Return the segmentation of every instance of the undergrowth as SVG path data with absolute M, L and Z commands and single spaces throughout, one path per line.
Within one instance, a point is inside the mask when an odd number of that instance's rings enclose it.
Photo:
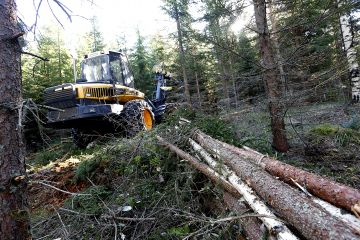
M 210 183 L 207 178 L 202 175 L 176 156 L 157 144 L 156 135 L 160 135 L 170 142 L 185 150 L 187 149 L 187 139 L 191 136 L 193 128 L 198 128 L 206 133 L 223 141 L 233 144 L 237 143 L 233 128 L 223 120 L 189 109 L 182 108 L 170 114 L 165 122 L 149 132 L 143 132 L 131 139 L 120 138 L 111 140 L 106 144 L 97 146 L 95 150 L 87 150 L 92 152 L 92 157 L 78 164 L 73 181 L 78 182 L 88 182 L 90 187 L 79 194 L 75 194 L 67 199 L 63 207 L 56 213 L 34 218 L 33 226 L 33 232 L 35 239 L 47 235 L 46 239 L 62 238 L 79 239 L 107 239 L 114 238 L 115 233 L 119 236 L 126 236 L 126 239 L 177 239 L 186 237 L 194 233 L 200 238 L 211 239 L 230 239 L 235 237 L 232 225 L 226 222 L 213 225 L 209 220 L 215 217 L 225 217 L 229 214 L 222 206 L 222 189 Z M 185 118 L 192 123 L 182 122 L 179 118 Z M 127 221 L 126 218 L 139 219 L 134 221 Z

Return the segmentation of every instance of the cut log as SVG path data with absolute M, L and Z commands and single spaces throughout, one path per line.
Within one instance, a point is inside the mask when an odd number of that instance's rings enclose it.
M 353 231 L 360 235 L 360 220 L 354 216 L 336 207 L 331 204 L 313 196 L 310 196 L 312 201 L 318 204 L 333 216 L 337 218 L 343 222 L 347 225 L 352 228 Z M 212 168 L 218 171 L 221 175 L 226 176 L 230 176 L 231 172 L 229 168 L 223 164 L 220 164 L 216 161 L 199 145 L 191 139 L 189 139 L 190 144 L 194 149 L 194 150 L 198 152 Z M 250 152 L 260 154 L 252 149 L 243 147 Z M 245 195 L 241 191 L 240 194 Z
M 199 143 L 212 153 L 222 157 L 220 158 L 244 181 L 262 198 L 271 206 L 276 210 L 278 214 L 308 239 L 312 239 L 316 240 L 323 239 L 334 239 L 338 240 L 343 239 L 359 239 L 359 236 L 355 234 L 352 230 L 341 221 L 335 218 L 317 204 L 308 199 L 306 195 L 291 187 L 285 183 L 278 180 L 258 166 L 246 160 L 242 157 L 219 144 L 210 137 L 203 134 L 195 134 L 196 138 Z
M 345 212 L 341 209 L 334 206 L 329 203 L 322 200 L 318 198 L 314 197 L 312 197 L 312 199 L 314 202 L 318 204 L 322 207 L 328 212 L 332 215 L 340 220 L 346 224 L 353 229 L 353 231 L 360 235 L 360 220 L 356 217 L 350 214 Z
M 227 149 L 247 160 L 257 164 L 271 174 L 292 185 L 294 185 L 293 180 L 305 187 L 307 190 L 318 197 L 334 205 L 345 209 L 349 211 L 353 211 L 355 215 L 359 215 L 360 211 L 355 210 L 360 208 L 360 191 L 331 180 L 303 170 L 279 161 L 264 155 L 254 150 L 247 147 L 238 148 L 211 138 L 199 130 L 195 133 L 200 137 L 212 142 L 220 147 Z
M 256 240 L 263 239 L 263 235 L 266 233 L 261 231 L 261 224 L 259 220 L 253 217 L 250 217 L 248 218 L 241 219 L 241 225 L 248 240 Z M 249 209 L 243 202 L 236 198 L 228 192 L 224 192 L 223 197 L 224 201 L 228 208 L 232 210 L 238 214 L 242 214 L 248 210 Z
M 189 139 L 190 144 L 191 144 L 195 151 L 199 153 L 211 167 L 215 169 L 222 175 L 228 177 L 229 181 L 243 197 L 249 205 L 257 214 L 270 216 L 276 219 L 276 217 L 266 205 L 258 197 L 249 186 L 244 183 L 238 176 L 226 166 L 220 164 L 216 161 L 199 145 L 191 139 Z M 260 218 L 268 229 L 271 234 L 277 236 L 278 240 L 282 240 L 299 239 L 294 235 L 293 235 L 289 229 L 281 222 L 275 219 L 267 218 Z
M 157 137 L 159 144 L 164 146 L 169 149 L 175 153 L 180 157 L 184 159 L 191 165 L 196 169 L 201 172 L 205 175 L 211 180 L 217 184 L 221 185 L 225 190 L 237 197 L 241 197 L 238 191 L 222 176 L 205 164 L 200 162 L 189 154 L 185 152 L 173 145 L 169 143 L 159 136 L 157 136 Z

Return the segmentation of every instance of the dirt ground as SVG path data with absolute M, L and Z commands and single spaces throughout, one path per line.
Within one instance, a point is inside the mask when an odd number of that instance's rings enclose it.
M 29 192 L 29 201 L 31 208 L 31 212 L 35 212 L 39 210 L 53 211 L 54 206 L 56 208 L 61 207 L 71 194 L 71 193 L 75 193 L 80 192 L 85 189 L 88 185 L 88 183 L 82 182 L 74 182 L 73 180 L 75 173 L 75 167 L 79 164 L 79 160 L 74 158 L 70 158 L 64 161 L 56 162 L 34 173 L 29 175 L 30 179 Z M 60 191 L 60 189 L 64 191 Z

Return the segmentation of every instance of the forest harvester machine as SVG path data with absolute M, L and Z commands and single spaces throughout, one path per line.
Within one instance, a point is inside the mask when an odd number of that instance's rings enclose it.
M 66 129 L 72 129 L 72 134 L 74 142 L 77 146 L 82 148 L 87 146 L 94 138 L 94 136 L 103 135 L 109 133 L 122 132 L 131 136 L 142 130 L 151 130 L 155 122 L 159 121 L 165 110 L 166 90 L 166 80 L 168 76 L 161 72 L 157 72 L 154 79 L 157 81 L 154 99 L 150 100 L 145 97 L 144 93 L 134 88 L 134 78 L 129 67 L 126 55 L 121 52 L 110 51 L 107 53 L 94 53 L 87 55 L 81 63 L 81 72 L 80 79 L 77 79 L 75 83 L 66 83 L 45 89 L 44 96 L 45 103 L 50 109 L 47 115 L 47 123 L 51 128 Z

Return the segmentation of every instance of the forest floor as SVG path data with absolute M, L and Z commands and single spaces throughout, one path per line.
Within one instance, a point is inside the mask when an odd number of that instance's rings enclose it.
M 247 106 L 239 113 L 228 113 L 224 118 L 234 126 L 237 138 L 241 140 L 241 144 L 251 147 L 263 153 L 267 153 L 279 159 L 288 163 L 314 172 L 318 174 L 327 176 L 337 181 L 351 186 L 360 190 L 360 137 L 359 133 L 360 125 L 360 106 L 347 106 L 337 103 L 325 103 L 310 106 L 296 107 L 288 110 L 286 116 L 285 120 L 290 149 L 286 154 L 279 154 L 274 152 L 271 146 L 271 140 L 270 117 L 265 106 Z
M 216 225 L 210 224 L 210 219 L 230 216 L 235 214 L 224 207 L 222 189 L 209 182 L 207 178 L 190 167 L 185 163 L 156 144 L 155 134 L 159 134 L 171 142 L 188 151 L 186 140 L 191 134 L 191 129 L 195 127 L 218 139 L 238 146 L 245 145 L 289 163 L 331 178 L 356 188 L 360 188 L 360 157 L 358 153 L 360 149 L 360 121 L 355 113 L 360 109 L 336 104 L 324 104 L 314 106 L 290 109 L 286 116 L 287 133 L 291 147 L 289 152 L 285 154 L 275 153 L 271 147 L 271 139 L 270 122 L 266 107 L 262 105 L 243 106 L 240 110 L 228 112 L 222 111 L 216 116 L 182 107 L 170 114 L 165 121 L 150 132 L 142 133 L 131 139 L 115 139 L 105 142 L 100 141 L 85 150 L 76 149 L 69 143 L 54 143 L 40 151 L 29 155 L 27 161 L 30 180 L 29 194 L 32 217 L 32 229 L 34 238 L 51 239 L 114 239 L 114 235 L 121 239 L 171 239 L 188 238 L 196 236 L 203 239 L 237 239 L 241 233 L 240 225 L 227 222 Z M 191 124 L 181 124 L 181 117 L 190 120 Z

